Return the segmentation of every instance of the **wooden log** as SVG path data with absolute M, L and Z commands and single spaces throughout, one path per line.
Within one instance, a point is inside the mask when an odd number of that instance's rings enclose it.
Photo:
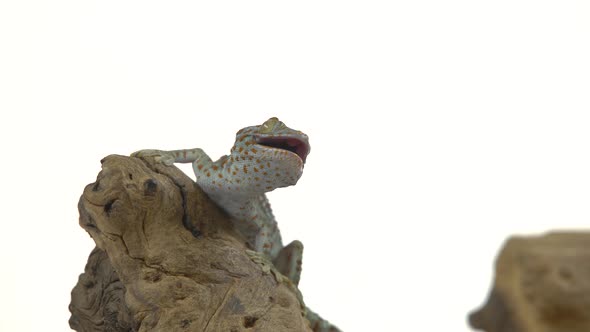
M 248 256 L 244 239 L 234 231 L 227 216 L 213 204 L 194 182 L 176 167 L 157 164 L 150 160 L 113 155 L 105 158 L 96 181 L 85 188 L 79 204 L 80 224 L 93 238 L 98 248 L 91 253 L 84 273 L 72 292 L 70 327 L 78 331 L 311 331 L 309 323 L 304 317 L 304 306 L 296 289 L 289 283 L 279 282 Z

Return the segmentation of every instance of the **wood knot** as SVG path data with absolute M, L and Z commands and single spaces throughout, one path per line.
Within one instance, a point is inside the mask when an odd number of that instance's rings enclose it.
M 146 196 L 150 196 L 154 195 L 157 190 L 157 182 L 153 179 L 149 179 L 144 182 L 144 193 Z

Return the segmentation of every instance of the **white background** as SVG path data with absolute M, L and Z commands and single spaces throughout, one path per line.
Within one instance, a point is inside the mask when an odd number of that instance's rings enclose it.
M 109 154 L 127 154 L 142 148 L 172 149 L 202 147 L 214 158 L 229 152 L 236 130 L 276 115 L 289 126 L 309 133 L 312 149 L 302 178 L 296 187 L 278 190 L 269 195 L 285 241 L 300 239 L 305 245 L 304 268 L 301 287 L 308 305 L 346 331 L 469 331 L 465 316 L 485 300 L 492 278 L 494 256 L 510 234 L 537 234 L 552 229 L 587 228 L 590 224 L 590 6 L 587 1 L 215 1 L 7 1 L 0 1 L 0 128 L 1 132 L 0 331 L 67 331 L 69 294 L 83 268 L 94 243 L 78 225 L 77 201 L 85 185 L 95 180 L 101 158 Z

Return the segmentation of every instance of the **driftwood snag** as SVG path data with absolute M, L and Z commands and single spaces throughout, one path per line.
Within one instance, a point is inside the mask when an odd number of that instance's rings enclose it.
M 113 155 L 105 158 L 96 182 L 86 187 L 79 203 L 80 225 L 91 235 L 97 246 L 90 256 L 85 272 L 72 292 L 70 327 L 78 331 L 311 331 L 308 321 L 303 317 L 303 304 L 290 284 L 277 282 L 272 274 L 265 273 L 246 253 L 245 241 L 233 231 L 229 220 L 184 173 L 175 167 L 164 166 L 148 160 Z
M 590 332 L 590 233 L 552 233 L 539 237 L 513 237 L 507 241 L 496 262 L 496 275 L 494 285 L 487 302 L 483 307 L 469 316 L 471 327 L 489 332 Z

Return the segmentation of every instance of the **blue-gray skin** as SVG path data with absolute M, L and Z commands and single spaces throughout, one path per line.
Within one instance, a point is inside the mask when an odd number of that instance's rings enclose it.
M 275 189 L 295 185 L 302 174 L 304 164 L 310 151 L 308 136 L 300 131 L 289 128 L 274 116 L 261 125 L 247 127 L 237 131 L 235 143 L 229 156 L 224 156 L 214 162 L 202 149 L 164 151 L 158 150 L 143 150 L 136 152 L 131 156 L 154 156 L 161 162 L 168 165 L 175 163 L 192 163 L 197 183 L 207 195 L 230 215 L 235 228 L 245 237 L 250 247 L 273 263 L 277 270 L 297 286 L 300 280 L 303 246 L 300 241 L 295 240 L 284 248 L 279 229 L 265 194 Z M 308 309 L 307 317 L 316 331 L 338 331 Z

